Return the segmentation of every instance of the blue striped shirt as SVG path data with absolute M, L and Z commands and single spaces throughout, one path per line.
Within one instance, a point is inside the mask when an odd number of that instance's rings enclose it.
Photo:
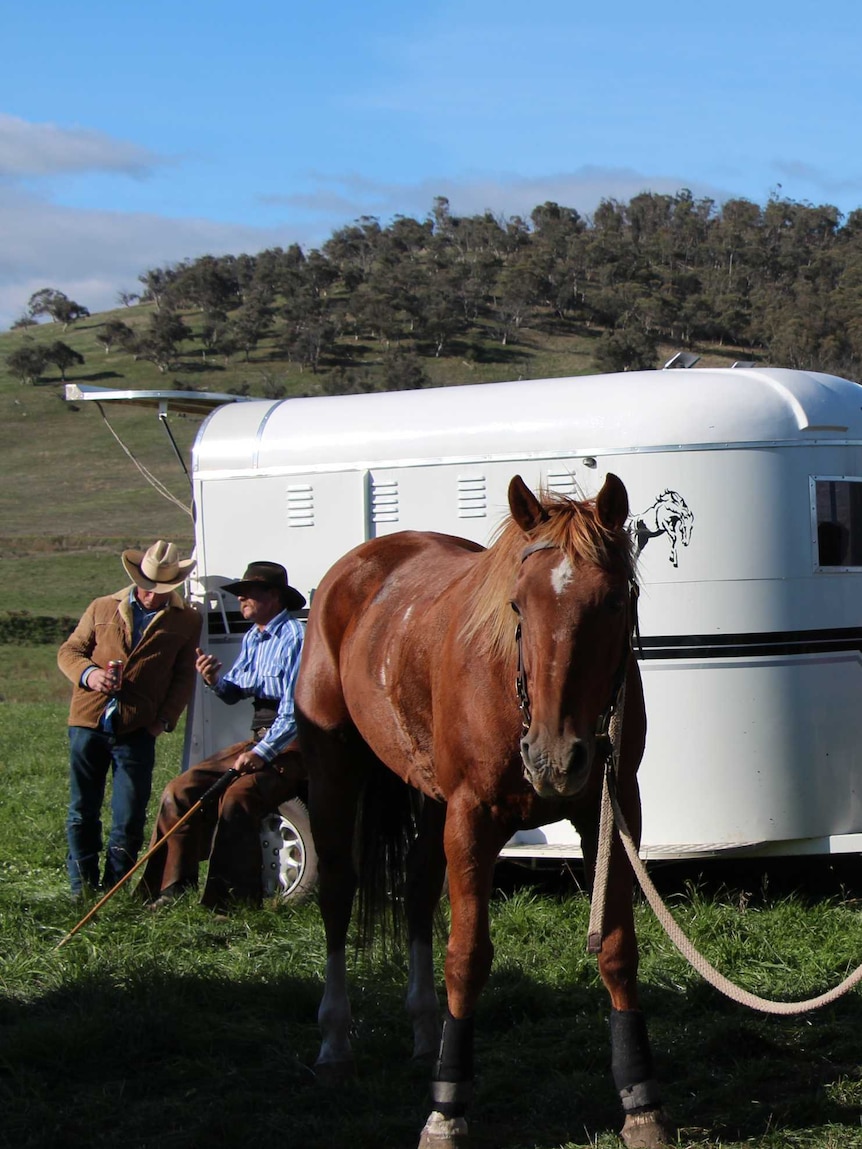
M 304 633 L 302 624 L 283 610 L 260 629 L 255 625 L 243 637 L 240 653 L 230 670 L 220 678 L 212 689 L 228 704 L 253 696 L 279 700 L 277 715 L 265 738 L 255 745 L 254 751 L 268 762 L 273 760 L 296 735 L 297 729 L 294 714 L 294 694 Z

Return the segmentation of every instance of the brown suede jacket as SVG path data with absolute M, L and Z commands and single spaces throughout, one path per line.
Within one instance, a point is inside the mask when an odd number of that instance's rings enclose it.
M 149 623 L 136 647 L 132 650 L 132 611 L 129 599 L 131 586 L 113 595 L 98 598 L 89 605 L 73 633 L 58 650 L 58 666 L 74 686 L 68 725 L 96 728 L 111 696 L 80 686 L 81 676 L 89 666 L 105 667 L 110 659 L 124 662 L 122 686 L 118 697 L 119 707 L 115 720 L 115 733 L 122 734 L 163 721 L 169 731 L 173 729 L 191 698 L 195 682 L 195 653 L 201 630 L 201 616 L 174 591 L 165 607 Z

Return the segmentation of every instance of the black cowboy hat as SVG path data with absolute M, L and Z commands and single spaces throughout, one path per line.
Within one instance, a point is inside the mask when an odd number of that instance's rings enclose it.
M 298 610 L 306 604 L 306 599 L 298 590 L 289 584 L 287 572 L 283 566 L 273 562 L 259 561 L 250 563 L 241 579 L 235 582 L 224 584 L 222 589 L 238 596 L 257 589 L 268 588 L 280 591 L 285 608 L 291 610 Z

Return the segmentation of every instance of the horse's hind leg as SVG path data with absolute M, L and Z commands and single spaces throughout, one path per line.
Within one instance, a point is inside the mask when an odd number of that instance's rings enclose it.
M 438 1052 L 440 1037 L 440 1012 L 434 984 L 433 951 L 433 922 L 445 876 L 446 865 L 442 842 L 446 807 L 441 803 L 425 797 L 419 821 L 419 831 L 408 855 L 407 866 L 406 909 L 410 950 L 408 987 L 406 999 L 406 1008 L 413 1024 L 414 1038 L 413 1058 L 432 1057 Z
M 335 1080 L 353 1073 L 353 1058 L 349 1037 L 351 1013 L 347 990 L 346 942 L 357 881 L 352 856 L 352 848 L 357 807 L 363 779 L 356 756 L 351 755 L 345 733 L 326 731 L 299 717 L 302 745 L 309 772 L 309 810 L 312 834 L 318 858 L 319 903 L 325 929 L 327 952 L 325 987 L 318 1013 L 318 1022 L 322 1039 L 316 1066 L 320 1080 Z

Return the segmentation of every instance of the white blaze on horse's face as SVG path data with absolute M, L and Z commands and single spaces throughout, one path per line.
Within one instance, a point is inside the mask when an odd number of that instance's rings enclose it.
M 574 572 L 571 562 L 567 556 L 563 555 L 559 563 L 551 572 L 551 580 L 553 588 L 558 597 L 563 595 L 573 576 Z

